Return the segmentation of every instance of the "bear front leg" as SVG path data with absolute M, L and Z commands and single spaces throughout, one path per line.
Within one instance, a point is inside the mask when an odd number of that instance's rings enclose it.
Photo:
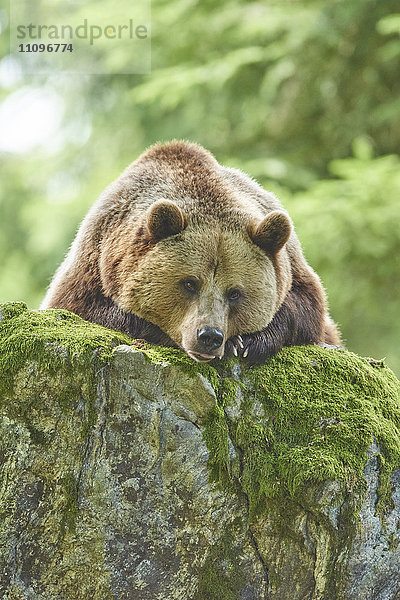
M 321 292 L 316 287 L 297 282 L 293 284 L 292 288 L 270 323 L 262 330 L 252 333 L 235 336 L 226 341 L 225 356 L 239 355 L 252 363 L 262 363 L 277 353 L 285 346 L 312 344 L 324 341 L 325 302 Z
M 274 317 L 270 324 L 262 330 L 249 334 L 244 334 L 231 337 L 226 343 L 224 357 L 239 356 L 246 359 L 250 362 L 256 364 L 260 364 L 266 361 L 270 357 L 274 355 L 280 351 L 284 345 L 292 345 L 290 342 L 291 337 L 290 332 L 293 326 L 292 319 L 290 314 L 285 315 L 286 310 L 280 310 Z

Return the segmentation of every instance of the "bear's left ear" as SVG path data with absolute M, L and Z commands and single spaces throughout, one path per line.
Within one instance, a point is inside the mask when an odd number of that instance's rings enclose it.
M 254 224 L 254 222 L 248 227 L 248 232 L 252 241 L 268 254 L 275 255 L 285 245 L 288 240 L 292 230 L 292 226 L 288 217 L 284 212 L 278 211 L 271 211 L 261 222 Z
M 185 229 L 187 225 L 187 220 L 181 209 L 174 203 L 168 200 L 158 200 L 151 205 L 147 215 L 147 228 L 152 238 L 157 242 L 163 239 L 179 233 Z

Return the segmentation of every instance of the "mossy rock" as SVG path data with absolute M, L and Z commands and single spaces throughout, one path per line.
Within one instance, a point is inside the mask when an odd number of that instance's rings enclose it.
M 123 334 L 89 323 L 64 310 L 29 311 L 22 302 L 0 306 L 0 456 L 2 479 L 0 486 L 0 596 L 6 600 L 36 598 L 40 600 L 127 599 L 255 599 L 394 600 L 400 592 L 400 555 L 398 550 L 400 514 L 400 383 L 382 361 L 361 358 L 345 350 L 312 346 L 285 348 L 261 367 L 234 360 L 201 366 L 179 351 L 133 341 Z

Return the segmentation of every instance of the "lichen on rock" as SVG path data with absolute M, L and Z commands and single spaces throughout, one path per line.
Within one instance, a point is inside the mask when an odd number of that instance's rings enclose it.
M 9 600 L 101 600 L 171 600 L 184 598 L 196 600 L 306 600 L 395 600 L 400 594 L 400 382 L 381 362 L 363 359 L 347 351 L 310 346 L 285 348 L 264 366 L 251 367 L 234 359 L 214 366 L 197 364 L 180 351 L 137 342 L 121 334 L 87 322 L 64 310 L 30 311 L 21 303 L 0 306 L 0 597 Z

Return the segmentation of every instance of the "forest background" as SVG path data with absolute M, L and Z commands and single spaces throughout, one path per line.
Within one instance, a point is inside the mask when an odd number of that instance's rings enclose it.
M 74 74 L 26 75 L 15 57 L 8 56 L 7 7 L 0 9 L 0 227 L 0 302 L 21 300 L 37 309 L 51 277 L 69 247 L 79 223 L 100 192 L 149 145 L 157 141 L 181 138 L 196 141 L 212 151 L 221 163 L 242 169 L 279 197 L 293 219 L 306 256 L 326 286 L 332 317 L 339 323 L 347 348 L 364 355 L 387 359 L 387 364 L 400 374 L 400 277 L 400 17 L 398 0 L 275 1 L 211 0 L 153 0 L 151 21 L 152 67 L 149 74 L 80 75 Z M 103 62 L 123 74 L 130 60 L 129 53 L 119 51 L 117 45 L 101 46 Z M 101 12 L 102 2 L 96 1 L 96 10 Z

